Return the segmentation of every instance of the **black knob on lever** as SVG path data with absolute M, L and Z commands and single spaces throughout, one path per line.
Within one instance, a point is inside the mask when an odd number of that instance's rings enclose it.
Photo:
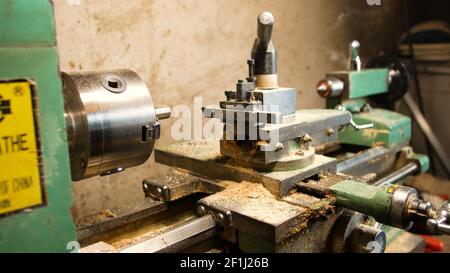
M 258 23 L 257 30 L 257 38 L 254 43 L 251 56 L 255 60 L 254 73 L 257 79 L 257 86 L 263 88 L 278 88 L 277 63 L 277 54 L 272 39 L 272 35 L 275 19 L 272 13 L 268 12 L 264 12 L 258 16 L 257 23 Z
M 263 12 L 258 18 L 257 20 L 258 24 L 257 32 L 258 44 L 258 49 L 266 51 L 269 46 L 270 42 L 271 42 L 272 36 L 273 27 L 275 19 L 272 13 L 268 12 Z

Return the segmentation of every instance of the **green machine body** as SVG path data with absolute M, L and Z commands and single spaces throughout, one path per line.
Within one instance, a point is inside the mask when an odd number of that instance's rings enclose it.
M 16 134 L 21 137 L 19 143 L 17 136 L 12 136 L 10 146 L 5 142 L 0 150 L 0 161 L 9 163 L 0 167 L 0 193 L 0 252 L 69 252 L 68 246 L 73 246 L 77 239 L 75 226 L 71 215 L 72 201 L 71 173 L 70 169 L 61 78 L 59 69 L 54 16 L 52 2 L 48 0 L 2 0 L 0 4 L 0 93 L 2 104 L 0 118 L 0 137 L 6 141 L 10 136 L 4 135 L 7 131 L 16 132 L 22 129 L 33 131 L 35 135 Z M 34 174 L 27 177 L 9 177 L 11 164 L 25 166 L 24 171 L 37 170 Z M 18 109 L 19 97 L 29 95 L 32 101 L 23 100 L 23 108 Z

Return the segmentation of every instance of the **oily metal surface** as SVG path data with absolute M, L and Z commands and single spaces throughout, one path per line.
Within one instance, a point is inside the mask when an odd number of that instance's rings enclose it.
M 184 224 L 166 232 L 144 241 L 120 250 L 121 253 L 150 253 L 161 252 L 165 253 L 172 252 L 187 247 L 204 240 L 217 234 L 216 224 L 212 216 L 208 215 L 200 218 L 194 219 Z
M 295 187 L 295 183 L 322 172 L 336 173 L 336 160 L 331 158 L 320 155 L 315 155 L 312 163 L 305 167 L 290 171 L 270 172 L 262 172 L 232 164 L 232 160 L 224 156 L 220 155 L 219 143 L 210 141 L 202 141 L 200 142 L 188 142 L 178 143 L 161 148 L 155 149 L 155 158 L 157 162 L 174 167 L 181 168 L 198 175 L 214 179 L 236 181 L 249 181 L 261 183 L 270 191 L 276 195 L 283 196 L 287 195 L 292 188 Z
M 121 225 L 110 230 L 106 230 L 93 236 L 84 239 L 80 242 L 83 247 L 97 242 L 102 241 L 111 245 L 116 249 L 120 250 L 136 244 L 145 241 L 162 234 L 174 228 L 182 225 L 194 219 L 198 218 L 195 212 L 196 204 L 201 195 L 193 195 L 170 203 L 164 203 L 154 200 L 150 203 L 162 204 L 162 210 L 156 211 L 142 215 L 147 212 L 137 210 L 127 215 L 132 217 L 127 219 L 115 210 L 110 210 L 113 215 L 109 215 L 108 220 L 113 221 L 117 221 L 124 220 Z
M 312 109 L 308 110 L 298 110 L 295 115 L 295 119 L 289 122 L 278 124 L 268 124 L 259 130 L 264 133 L 261 134 L 270 136 L 271 139 L 276 139 L 280 142 L 297 138 L 306 134 L 313 135 L 322 132 L 327 135 L 328 129 L 344 126 L 350 123 L 351 117 L 351 113 L 336 110 L 316 109 Z
M 143 182 L 143 189 L 146 195 L 164 202 L 174 201 L 187 196 L 197 193 L 213 194 L 224 189 L 230 182 L 224 181 L 216 181 L 197 176 L 181 170 L 171 169 L 168 173 L 155 179 L 145 179 Z
M 394 146 L 396 147 L 387 148 L 383 146 L 378 146 L 366 149 L 361 147 L 358 151 L 354 151 L 346 152 L 346 145 L 337 157 L 342 157 L 342 160 L 338 160 L 337 172 L 355 176 L 366 177 L 371 174 L 373 174 L 375 178 L 379 178 L 394 168 L 397 158 L 398 153 L 404 145 Z
M 334 213 L 334 209 L 330 204 L 331 200 L 321 199 L 312 197 L 302 194 L 297 194 L 291 195 L 289 199 L 280 199 L 271 193 L 260 184 L 247 182 L 241 182 L 228 187 L 222 191 L 204 198 L 199 201 L 199 206 L 205 207 L 207 211 L 213 211 L 226 214 L 229 217 L 225 226 L 238 230 L 240 232 L 248 233 L 274 243 L 278 243 L 293 235 L 307 231 L 310 224 L 322 216 L 325 217 Z
M 159 201 L 152 198 L 145 198 L 143 201 L 137 204 L 109 210 L 104 210 L 96 214 L 87 216 L 80 219 L 75 219 L 77 230 L 78 240 L 82 242 L 89 239 L 89 238 L 97 236 L 119 227 L 161 212 L 167 210 L 167 205 Z

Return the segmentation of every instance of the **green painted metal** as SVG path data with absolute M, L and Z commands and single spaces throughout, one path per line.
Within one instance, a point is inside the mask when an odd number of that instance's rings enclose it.
M 0 7 L 0 79 L 9 80 L 20 78 L 27 78 L 35 81 L 38 95 L 39 109 L 39 121 L 42 140 L 45 181 L 45 189 L 47 197 L 47 206 L 35 209 L 28 212 L 0 218 L 0 252 L 67 252 L 66 245 L 71 241 L 76 241 L 76 231 L 70 212 L 72 204 L 71 180 L 64 115 L 64 108 L 56 44 L 56 38 L 52 3 L 48 0 L 1 0 Z
M 326 103 L 326 107 L 329 109 L 334 109 L 339 105 L 343 106 L 346 110 L 352 113 L 357 113 L 361 112 L 361 111 L 367 103 L 367 99 L 365 98 L 351 99 L 342 99 L 338 97 L 339 98 L 327 98 Z
M 0 46 L 5 47 L 26 46 L 54 46 L 56 43 L 56 38 L 54 32 L 54 26 L 53 9 L 49 0 L 2 0 L 0 4 Z
M 374 109 L 369 112 L 360 113 L 367 101 L 366 97 L 387 92 L 389 88 L 389 69 L 367 69 L 359 71 L 342 71 L 329 73 L 326 77 L 339 79 L 343 81 L 345 85 L 345 89 L 341 98 L 332 98 L 327 100 L 327 108 L 333 108 L 340 104 L 347 110 L 353 113 L 353 121 L 357 124 L 374 124 L 374 128 L 358 131 L 349 126 L 340 132 L 339 138 L 341 143 L 370 147 L 381 144 L 389 148 L 401 144 L 407 144 L 411 139 L 411 118 L 391 111 L 380 109 Z
M 390 221 L 389 216 L 392 194 L 388 192 L 389 186 L 378 187 L 369 185 L 363 183 L 350 180 L 346 180 L 333 185 L 330 189 L 332 193 L 336 198 L 336 204 L 341 207 L 356 211 L 373 217 L 379 222 L 383 223 L 387 223 Z
M 389 148 L 400 144 L 404 144 L 410 142 L 412 131 L 411 119 L 408 117 L 398 113 L 382 109 L 373 109 L 372 111 L 365 113 L 359 113 L 353 114 L 353 120 L 358 124 L 365 124 L 374 123 L 374 128 L 357 131 L 353 127 L 348 126 L 338 134 L 341 143 L 370 147 L 377 145 L 383 145 Z
M 352 113 L 357 113 L 361 112 L 361 111 L 367 103 L 367 99 L 363 98 L 360 98 L 358 99 L 344 100 L 340 103 L 346 110 L 351 112 Z
M 419 154 L 414 154 L 414 158 L 418 161 L 421 167 L 420 171 L 422 172 L 420 173 L 424 173 L 428 172 L 428 171 L 430 167 L 430 161 L 428 156 L 427 155 Z
M 387 92 L 389 88 L 389 69 L 366 69 L 359 71 L 342 71 L 332 72 L 327 74 L 327 78 L 335 78 L 340 80 L 344 82 L 344 88 L 343 99 L 353 99 L 362 98 Z
M 367 69 L 360 71 L 354 71 L 350 72 L 349 77 L 349 99 L 361 98 L 373 95 L 384 93 L 388 92 L 389 84 L 389 69 Z
M 420 169 L 420 173 L 425 173 L 429 170 L 430 166 L 430 161 L 428 156 L 426 155 L 414 153 L 408 158 L 415 161 L 419 163 Z

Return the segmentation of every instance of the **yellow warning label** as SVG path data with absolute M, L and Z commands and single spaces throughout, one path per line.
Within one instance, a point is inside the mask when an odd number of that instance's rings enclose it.
M 399 189 L 399 185 L 395 184 L 393 185 L 392 186 L 388 188 L 387 193 L 393 194 L 397 189 L 398 187 Z
M 44 201 L 39 161 L 40 155 L 38 144 L 37 130 L 35 120 L 36 116 L 34 106 L 34 96 L 31 84 L 25 81 L 19 81 L 17 82 L 0 82 L 0 215 L 14 212 L 28 208 L 42 205 Z

